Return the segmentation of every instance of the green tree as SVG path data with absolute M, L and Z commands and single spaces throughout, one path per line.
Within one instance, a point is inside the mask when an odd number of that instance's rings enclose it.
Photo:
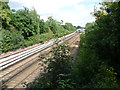
M 17 49 L 18 48 L 27 46 L 32 45 L 36 43 L 39 43 L 49 39 L 62 36 L 66 34 L 70 33 L 61 26 L 62 22 L 63 21 L 59 22 L 55 20 L 51 17 L 50 16 L 46 22 L 44 20 L 40 19 L 40 17 L 37 13 L 37 11 L 33 7 L 30 11 L 28 8 L 24 7 L 24 9 L 21 9 L 17 10 L 13 9 L 11 10 L 8 4 L 8 2 L 2 2 L 7 0 L 1 0 L 0 3 L 0 17 L 2 21 L 0 23 L 0 27 L 2 31 L 0 31 L 0 36 L 1 34 L 0 41 L 0 50 L 1 48 L 3 52 L 5 52 L 9 50 Z M 14 40 L 13 38 L 14 36 Z M 20 37 L 17 37 L 18 36 Z M 21 43 L 23 44 L 20 44 Z M 16 47 L 13 47 L 14 46 Z
M 107 60 L 107 63 L 108 61 L 109 65 L 114 66 L 114 68 L 117 68 L 114 70 L 117 70 L 117 73 L 120 73 L 120 70 L 116 69 L 119 67 L 120 61 L 119 55 L 120 51 L 120 42 L 119 44 L 120 40 L 120 36 L 119 34 L 120 28 L 119 23 L 120 25 L 120 16 L 119 18 L 120 13 L 119 10 L 120 12 L 120 7 L 119 3 L 115 2 L 113 3 L 107 2 L 102 3 L 103 6 L 101 7 L 103 8 L 99 9 L 101 10 L 95 13 L 103 12 L 103 10 L 105 14 L 101 15 L 99 19 L 96 20 L 96 33 L 99 33 L 99 37 L 97 37 L 100 43 L 99 44 L 99 48 L 96 48 L 96 53 L 98 53 L 100 58 Z M 96 16 L 97 18 L 97 15 Z
M 120 25 L 119 27 L 120 21 L 119 23 L 120 19 L 119 17 L 120 13 L 119 11 L 120 11 L 119 3 L 113 2 L 105 2 L 101 3 L 102 7 L 99 8 L 101 9 L 94 12 L 95 18 L 96 16 L 96 21 L 92 23 L 87 23 L 85 29 L 85 34 L 81 35 L 80 48 L 79 54 L 80 56 L 77 63 L 77 67 L 78 71 L 77 70 L 78 76 L 79 78 L 80 76 L 80 81 L 77 81 L 80 83 L 80 87 L 87 88 L 93 87 L 96 88 L 98 87 L 103 88 L 117 88 L 119 85 L 118 80 L 119 82 L 120 69 L 119 71 L 120 58 L 118 54 L 120 53 L 120 45 L 119 41 L 120 35 L 118 35 L 120 30 Z M 114 68 L 114 72 L 113 69 L 110 68 Z M 118 74 L 115 74 L 116 73 Z
M 78 25 L 76 28 L 79 29 L 82 27 Z
M 47 18 L 49 19 L 47 21 L 49 24 L 50 30 L 54 33 L 52 34 L 56 34 L 57 27 L 56 24 L 56 20 L 54 20 L 51 16 Z
M 64 28 L 68 30 L 69 31 L 75 31 L 76 30 L 74 26 L 70 23 L 65 23 Z
M 12 20 L 11 23 L 17 30 L 22 32 L 22 34 L 24 37 L 26 39 L 31 36 L 35 35 L 39 33 L 39 19 L 35 10 L 31 10 L 31 12 L 29 9 L 26 8 L 16 11 L 16 13 L 13 13 L 11 16 Z
M 11 8 L 8 6 L 8 2 L 6 2 L 0 1 L 0 19 L 2 19 L 2 28 L 7 29 L 10 27 L 10 24 L 9 24 L 11 20 L 12 19 L 8 16 L 13 12 L 9 9 Z
M 49 31 L 49 24 L 42 19 L 39 21 L 40 34 L 44 33 L 48 33 Z

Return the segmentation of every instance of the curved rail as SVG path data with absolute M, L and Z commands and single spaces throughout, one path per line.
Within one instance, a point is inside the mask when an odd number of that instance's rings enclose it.
M 67 35 L 53 40 L 47 43 L 40 45 L 37 46 L 33 48 L 19 53 L 9 56 L 5 58 L 0 59 L 0 70 L 4 69 L 22 60 L 26 58 L 39 52 L 55 44 L 56 43 L 60 42 L 60 41 L 65 39 L 70 36 L 74 34 L 75 32 L 72 33 Z

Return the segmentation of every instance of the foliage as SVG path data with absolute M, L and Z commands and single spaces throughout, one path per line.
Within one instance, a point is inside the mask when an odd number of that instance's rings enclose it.
M 119 27 L 120 21 L 119 14 L 120 16 L 120 8 L 119 3 L 115 2 L 104 2 L 100 4 L 103 6 L 99 8 L 101 9 L 94 12 L 94 16 L 96 17 L 96 21 L 92 23 L 87 23 L 85 29 L 85 34 L 81 35 L 81 39 L 80 44 L 78 55 L 79 55 L 78 59 L 75 74 L 76 72 L 77 77 L 79 77 L 78 84 L 79 82 L 80 87 L 85 88 L 118 88 L 119 86 L 119 78 L 120 72 L 119 68 L 120 64 L 119 60 L 120 60 L 119 56 L 120 50 L 120 45 L 119 41 L 120 35 L 118 35 L 120 30 L 120 25 Z
M 118 88 L 120 79 L 119 80 L 120 72 L 119 68 L 120 66 L 120 56 L 119 58 L 120 52 L 120 2 L 104 2 L 100 4 L 102 5 L 99 10 L 94 10 L 96 11 L 92 14 L 96 17 L 96 21 L 92 23 L 87 23 L 85 29 L 85 34 L 82 34 L 79 48 L 77 61 L 75 65 L 75 68 L 72 68 L 72 66 L 70 54 L 68 47 L 63 45 L 53 48 L 52 53 L 52 57 L 48 58 L 49 59 L 41 57 L 40 61 L 41 60 L 45 59 L 44 63 L 48 64 L 48 67 L 44 67 L 44 73 L 40 74 L 39 78 L 37 78 L 32 82 L 28 84 L 27 83 L 27 87 L 31 89 L 34 88 L 54 88 L 58 89 L 63 88 L 97 88 Z M 65 25 L 62 25 L 64 21 L 58 22 L 51 17 L 50 16 L 46 22 L 40 18 L 35 9 L 30 10 L 27 8 L 21 9 L 16 11 L 14 10 L 10 10 L 10 7 L 9 7 L 7 2 L 0 2 L 2 10 L 0 10 L 0 16 L 2 19 L 2 28 L 0 34 L 2 35 L 2 39 L 0 45 L 3 52 L 35 44 L 36 43 L 40 43 L 46 40 L 53 38 L 59 37 L 74 31 L 76 28 L 70 23 L 65 23 Z
M 39 36 L 39 34 L 28 38 L 28 41 L 32 42 L 31 43 L 31 44 L 40 43 L 44 42 L 45 41 L 53 38 L 53 33 L 51 32 L 47 33 L 41 34 Z M 27 46 L 28 46 L 28 45 L 27 44 Z
M 2 2 L 0 1 L 1 6 L 0 7 L 0 16 L 2 20 L 2 26 L 0 27 L 2 31 L 0 33 L 2 34 L 3 38 L 2 42 L 1 43 L 2 53 L 11 50 L 15 50 L 15 49 L 24 47 L 38 43 L 54 38 L 56 38 L 64 35 L 73 32 L 73 30 L 66 30 L 61 24 L 64 22 L 59 22 L 55 20 L 51 17 L 50 18 L 49 16 L 47 21 L 45 21 L 42 19 L 40 19 L 40 17 L 37 13 L 35 9 L 33 7 L 30 11 L 28 8 L 24 7 L 24 9 L 21 9 L 17 10 L 13 9 L 11 10 L 8 4 L 8 2 Z M 2 39 L 1 37 L 0 39 Z
M 104 7 L 106 12 L 107 12 L 106 14 L 101 16 L 100 19 L 96 20 L 96 26 L 95 24 L 96 30 L 93 32 L 98 33 L 100 34 L 98 35 L 97 33 L 96 38 L 97 39 L 99 40 L 99 48 L 95 48 L 97 54 L 99 54 L 99 57 L 103 59 L 105 59 L 105 61 L 107 61 L 110 66 L 113 66 L 118 74 L 118 75 L 120 74 L 120 70 L 116 69 L 119 67 L 120 61 L 119 55 L 120 51 L 120 38 L 119 40 L 120 36 L 119 33 L 120 29 L 120 25 L 119 27 L 120 21 L 119 23 L 120 19 L 119 17 L 120 13 L 120 7 L 119 3 L 113 2 L 115 3 L 102 3 L 103 7 Z
M 91 83 L 89 83 L 91 87 L 96 88 L 119 88 L 119 84 L 118 86 L 117 81 L 115 76 L 116 74 L 113 70 L 113 68 L 104 66 L 100 66 L 99 70 L 98 68 L 98 73 L 96 74 L 94 79 L 91 80 Z
M 76 28 L 78 29 L 82 28 L 82 27 L 78 25 Z
M 74 70 L 74 76 L 76 76 L 76 81 L 79 85 L 78 88 L 117 88 L 119 87 L 118 82 L 117 80 L 115 71 L 113 71 L 113 68 L 108 66 L 107 64 L 108 63 L 103 60 L 104 59 L 99 58 L 99 55 L 97 55 L 94 49 L 95 48 L 90 47 L 87 43 L 89 42 L 85 39 L 87 39 L 87 35 L 86 33 L 82 35 L 81 36 L 80 46 L 79 48 L 77 60 L 79 60 L 76 63 L 77 66 L 76 67 Z
M 36 14 L 36 11 L 34 10 L 29 11 L 29 9 L 25 8 L 22 10 L 23 9 L 16 11 L 16 13 L 11 14 L 12 21 L 11 22 L 11 23 L 17 30 L 22 32 L 22 34 L 24 37 L 26 39 L 31 36 L 35 35 L 40 32 L 38 31 L 39 29 L 38 24 L 37 23 L 39 19 L 38 18 Z
M 0 19 L 2 19 L 2 28 L 7 29 L 9 28 L 7 27 L 10 27 L 9 21 L 10 23 L 11 19 L 11 18 L 8 16 L 12 13 L 10 9 L 11 8 L 7 5 L 8 3 L 9 2 L 4 2 L 0 1 Z
M 48 23 L 47 23 L 43 20 L 42 19 L 39 21 L 39 25 L 40 31 L 39 33 L 41 34 L 44 33 L 48 33 L 50 31 Z
M 51 31 L 55 34 L 56 34 L 57 26 L 57 21 L 52 18 L 53 17 L 48 17 L 47 23 L 49 24 L 49 27 Z
M 65 29 L 74 31 L 75 29 L 75 27 L 70 23 L 65 23 L 64 27 Z
M 72 58 L 70 56 L 70 52 L 68 46 L 64 45 L 59 45 L 58 47 L 54 47 L 52 51 L 51 50 L 52 54 L 52 57 L 48 58 L 45 62 L 44 60 L 44 64 L 45 64 L 49 65 L 45 68 L 44 66 L 44 70 L 45 72 L 41 74 L 40 74 L 39 78 L 37 78 L 32 82 L 27 85 L 27 87 L 32 89 L 33 88 L 49 88 L 53 89 L 66 88 L 74 88 L 75 83 L 73 81 L 71 78 L 70 69 L 71 71 L 71 60 Z M 42 56 L 40 60 L 41 61 L 45 59 L 46 58 Z
M 14 30 L 12 31 L 6 30 L 2 30 L 2 38 L 1 43 L 2 41 L 2 47 L 1 48 L 3 52 L 7 52 L 5 51 L 16 49 L 22 46 L 22 42 L 24 41 L 24 37 L 22 36 L 20 32 Z

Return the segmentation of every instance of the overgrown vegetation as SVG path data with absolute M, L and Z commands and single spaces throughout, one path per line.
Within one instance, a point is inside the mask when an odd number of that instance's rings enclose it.
M 76 62 L 72 63 L 72 59 L 70 56 L 70 52 L 68 46 L 64 45 L 61 45 L 57 47 L 54 47 L 50 54 L 52 54 L 50 58 L 42 57 L 39 58 L 44 61 L 43 63 L 49 65 L 46 67 L 44 67 L 44 72 L 40 74 L 41 75 L 32 82 L 28 84 L 26 84 L 28 89 L 39 88 L 45 88 L 58 89 L 65 88 L 63 89 L 74 88 L 74 89 L 81 88 L 119 88 L 120 84 L 120 69 L 119 71 L 120 63 L 120 56 L 119 58 L 120 52 L 120 2 L 104 2 L 100 4 L 102 5 L 99 10 L 97 10 L 92 14 L 96 17 L 96 21 L 92 23 L 87 23 L 85 29 L 85 33 L 80 36 L 80 40 L 81 39 L 79 48 L 78 52 L 78 56 Z M 64 25 L 62 25 L 62 21 L 58 22 L 51 17 L 50 16 L 46 22 L 40 19 L 35 10 L 27 10 L 29 9 L 25 8 L 22 10 L 15 11 L 10 9 L 7 3 L 3 3 L 2 8 L 4 13 L 0 14 L 2 16 L 3 22 L 2 33 L 3 37 L 2 44 L 2 49 L 4 52 L 10 50 L 16 49 L 17 48 L 26 46 L 41 42 L 45 40 L 51 39 L 53 37 L 58 37 L 71 32 L 75 30 L 75 29 L 72 24 L 68 23 Z
M 45 87 L 50 88 L 58 89 L 63 88 L 75 88 L 73 89 L 82 88 L 119 88 L 120 84 L 120 78 L 119 80 L 120 74 L 120 69 L 119 71 L 120 63 L 120 57 L 119 59 L 120 51 L 120 34 L 119 36 L 120 26 L 120 2 L 105 2 L 101 3 L 102 7 L 100 7 L 100 10 L 97 10 L 93 13 L 96 18 L 96 22 L 86 24 L 86 28 L 85 33 L 83 33 L 80 37 L 81 39 L 79 48 L 78 52 L 78 56 L 76 61 L 72 67 L 72 64 L 66 64 L 65 60 L 70 60 L 67 53 L 67 56 L 64 51 L 67 47 L 66 47 L 61 51 L 60 52 L 61 47 L 57 47 L 57 52 L 55 48 L 54 52 L 53 57 L 47 60 L 50 61 L 50 65 L 48 67 L 48 73 L 36 80 L 30 84 L 30 88 L 34 87 L 45 88 Z M 61 77 L 61 75 L 64 76 L 68 76 L 66 77 Z
M 72 76 L 71 71 L 72 61 L 72 57 L 70 55 L 70 51 L 68 46 L 66 45 L 59 45 L 58 47 L 54 47 L 52 51 L 50 52 L 52 53 L 51 57 L 47 58 L 46 58 L 43 56 L 41 56 L 40 61 L 43 61 L 44 64 L 49 65 L 46 67 L 44 67 L 44 72 L 39 74 L 41 75 L 32 82 L 28 84 L 27 83 L 27 88 L 31 89 L 36 88 L 46 88 L 57 89 L 55 90 L 62 88 L 74 88 L 75 86 L 75 84 L 71 76 Z
M 79 83 L 80 87 L 87 88 L 119 88 L 119 82 L 120 69 L 119 71 L 120 63 L 120 57 L 119 59 L 120 51 L 120 37 L 119 33 L 120 29 L 120 7 L 120 2 L 104 2 L 100 4 L 102 5 L 99 10 L 97 10 L 93 13 L 96 18 L 96 20 L 95 22 L 86 24 L 86 29 L 85 34 L 81 35 L 80 39 L 81 38 L 79 50 L 78 56 L 79 55 L 77 64 L 77 68 L 76 72 L 78 75 L 80 79 L 79 78 Z
M 1 33 L 2 37 L 0 40 L 1 40 L 1 47 L 0 47 L 2 52 L 6 52 L 10 50 L 16 50 L 14 49 L 25 47 L 33 44 L 42 42 L 46 40 L 48 40 L 52 38 L 56 38 L 70 33 L 74 31 L 75 31 L 76 28 L 70 23 L 65 23 L 67 24 L 63 25 L 63 21 L 59 22 L 55 20 L 50 16 L 47 21 L 45 21 L 42 19 L 40 19 L 40 16 L 39 16 L 34 8 L 30 10 L 28 8 L 24 7 L 24 9 L 17 10 L 17 11 L 13 9 L 11 10 L 9 6 L 8 7 L 8 2 L 4 2 L 0 1 L 0 16 L 2 20 L 2 25 L 0 33 Z

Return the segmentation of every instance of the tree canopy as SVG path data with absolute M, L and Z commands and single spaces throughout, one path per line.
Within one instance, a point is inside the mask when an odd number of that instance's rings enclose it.
M 45 21 L 42 19 L 40 19 L 40 15 L 38 15 L 36 10 L 33 7 L 31 10 L 25 7 L 22 9 L 17 10 L 13 9 L 11 10 L 8 4 L 8 2 L 4 2 L 0 1 L 1 5 L 0 8 L 0 16 L 2 20 L 1 35 L 2 35 L 1 46 L 2 52 L 4 52 L 15 49 L 27 46 L 47 40 L 52 38 L 59 37 L 72 32 L 75 30 L 74 26 L 70 26 L 69 28 L 64 28 L 64 25 L 61 25 L 61 22 L 57 22 L 59 21 L 53 19 L 52 17 L 48 17 L 48 19 L 49 20 Z M 48 38 L 48 36 L 45 36 L 49 34 L 50 34 Z

